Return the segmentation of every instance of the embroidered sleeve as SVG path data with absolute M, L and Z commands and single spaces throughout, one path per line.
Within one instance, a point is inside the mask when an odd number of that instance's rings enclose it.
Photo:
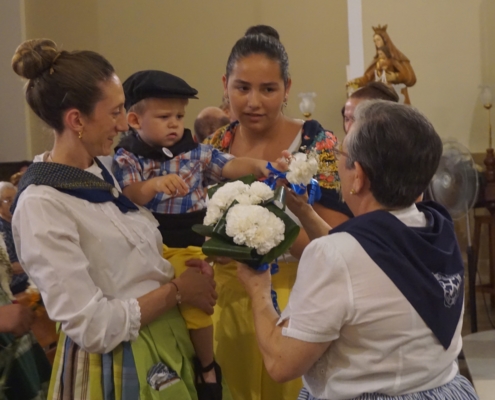
M 340 182 L 337 164 L 334 154 L 332 150 L 338 146 L 337 137 L 330 131 L 326 130 L 319 124 L 315 121 L 308 121 L 303 127 L 302 145 L 299 151 L 306 152 L 315 152 L 318 159 L 318 173 L 316 178 L 321 188 L 322 196 L 318 203 L 327 208 L 344 214 L 352 218 L 352 213 L 340 197 Z
M 318 157 L 318 164 L 319 164 L 317 180 L 322 188 L 340 190 L 340 183 L 337 168 L 337 164 L 332 150 L 337 144 L 337 138 L 333 133 L 322 129 L 315 135 L 313 140 L 305 149 L 306 152 L 315 152 Z
M 143 173 L 141 165 L 137 157 L 133 154 L 121 148 L 119 148 L 114 156 L 112 167 L 112 171 L 119 184 L 122 189 L 131 184 L 134 183 L 143 181 Z
M 226 163 L 236 157 L 220 151 L 208 145 L 209 149 L 208 153 L 210 156 L 206 163 L 207 167 L 205 171 L 205 179 L 207 184 L 210 185 L 219 182 L 223 180 L 222 175 L 222 170 Z
M 210 136 L 203 141 L 203 144 L 211 145 L 212 146 L 220 151 L 228 153 L 228 150 L 233 137 L 233 130 L 234 125 L 230 124 L 219 129 Z
M 139 331 L 141 326 L 141 313 L 139 303 L 136 299 L 130 299 L 125 301 L 127 308 L 128 306 L 128 311 L 129 319 L 128 317 L 129 327 L 128 326 L 129 333 L 129 340 L 132 341 L 136 340 L 139 335 Z

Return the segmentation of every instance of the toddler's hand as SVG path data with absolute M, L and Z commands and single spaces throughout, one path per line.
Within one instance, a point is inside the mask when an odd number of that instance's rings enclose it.
M 289 162 L 291 155 L 289 151 L 285 150 L 282 152 L 282 156 L 275 161 L 271 163 L 274 168 L 281 172 L 285 172 L 288 171 L 289 167 Z M 269 177 L 271 173 L 270 169 L 269 171 L 266 167 L 264 168 L 263 169 L 263 174 L 265 177 Z
M 190 259 L 185 262 L 186 266 L 199 268 L 199 269 L 203 275 L 204 274 L 211 277 L 214 277 L 214 271 L 212 266 L 207 261 L 198 259 Z
M 158 193 L 162 192 L 168 195 L 173 197 L 178 196 L 185 196 L 189 192 L 189 188 L 182 178 L 181 178 L 176 174 L 167 174 L 156 179 L 155 188 Z
M 274 168 L 281 172 L 287 172 L 289 169 L 289 163 L 291 158 L 291 154 L 289 151 L 285 150 L 282 153 L 281 157 L 279 158 L 274 162 L 272 164 Z

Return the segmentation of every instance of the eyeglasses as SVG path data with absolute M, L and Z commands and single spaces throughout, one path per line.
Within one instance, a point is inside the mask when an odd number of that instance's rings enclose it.
M 335 159 L 338 160 L 342 157 L 341 156 L 349 157 L 348 153 L 347 153 L 342 150 L 343 146 L 340 142 L 338 148 L 335 147 L 334 146 L 332 150 L 334 154 Z
M 12 204 L 14 200 L 13 198 L 9 198 L 7 199 L 1 199 L 0 202 L 3 204 Z

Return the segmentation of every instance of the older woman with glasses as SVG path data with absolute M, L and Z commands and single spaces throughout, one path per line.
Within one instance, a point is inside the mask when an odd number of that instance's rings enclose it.
M 301 197 L 290 194 L 289 205 L 313 240 L 306 248 L 301 259 L 295 284 L 287 307 L 279 317 L 273 308 L 270 297 L 270 274 L 257 273 L 242 265 L 238 265 L 238 275 L 251 299 L 258 342 L 268 371 L 276 381 L 285 381 L 302 375 L 305 386 L 298 399 L 478 399 L 468 380 L 459 375 L 456 360 L 462 346 L 461 332 L 463 307 L 464 269 L 451 218 L 444 208 L 432 202 L 415 204 L 415 200 L 426 188 L 438 166 L 442 151 L 441 140 L 428 120 L 413 108 L 387 101 L 365 101 L 356 108 L 356 120 L 343 142 L 343 149 L 336 152 L 343 197 L 355 217 L 332 230 Z

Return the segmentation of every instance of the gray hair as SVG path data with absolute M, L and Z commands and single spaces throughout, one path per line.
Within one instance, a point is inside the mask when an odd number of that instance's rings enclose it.
M 0 197 L 1 197 L 4 190 L 7 189 L 13 189 L 17 191 L 17 189 L 12 183 L 4 181 L 3 181 L 1 182 L 0 183 Z
M 442 141 L 432 125 L 425 116 L 412 107 L 382 100 L 368 100 L 359 104 L 355 111 L 355 122 L 351 129 L 352 134 L 345 137 L 348 156 L 346 162 L 346 168 L 350 169 L 354 168 L 354 163 L 359 162 L 370 182 L 370 190 L 377 201 L 385 207 L 395 209 L 410 206 L 426 189 L 438 167 L 442 151 Z

